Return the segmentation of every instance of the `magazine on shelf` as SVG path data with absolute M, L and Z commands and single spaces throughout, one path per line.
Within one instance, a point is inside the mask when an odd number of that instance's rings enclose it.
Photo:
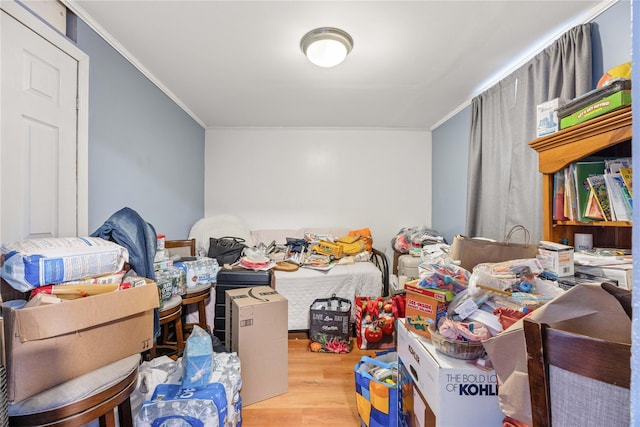
M 602 215 L 602 219 L 605 221 L 612 221 L 611 208 L 605 181 L 604 174 L 592 175 L 586 178 L 591 190 L 592 197 L 597 204 Z
M 593 191 L 589 195 L 589 196 L 585 210 L 584 217 L 593 220 L 597 221 L 601 221 L 605 220 L 605 215 L 601 208 Z
M 632 157 L 619 157 L 617 158 L 609 159 L 605 159 L 605 173 L 619 173 L 622 168 L 632 168 Z
M 622 178 L 630 196 L 632 196 L 632 170 L 629 166 L 629 168 L 621 168 L 620 171 Z
M 606 173 L 604 176 L 606 182 L 607 190 L 612 210 L 612 217 L 617 221 L 632 221 L 632 214 L 631 207 L 628 202 L 625 195 L 626 189 L 620 173 Z
M 565 170 L 565 216 L 572 220 L 576 220 L 577 218 L 576 184 L 575 181 L 575 165 L 571 163 Z
M 587 178 L 592 175 L 602 175 L 604 171 L 605 167 L 604 161 L 583 161 L 575 163 L 575 179 L 577 191 L 576 195 L 578 210 L 577 208 L 578 215 L 575 219 L 578 221 L 589 221 L 590 219 L 585 216 L 585 211 L 591 190 Z
M 565 214 L 565 174 L 564 170 L 560 170 L 554 173 L 554 187 L 553 210 L 553 220 L 565 220 L 570 219 Z

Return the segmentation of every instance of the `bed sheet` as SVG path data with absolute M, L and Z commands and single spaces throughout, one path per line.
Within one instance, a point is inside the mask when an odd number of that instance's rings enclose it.
M 276 291 L 288 299 L 288 330 L 304 330 L 309 329 L 309 309 L 314 300 L 318 298 L 328 298 L 334 295 L 354 302 L 356 296 L 363 296 L 378 297 L 382 295 L 382 273 L 372 262 L 359 262 L 348 265 L 336 265 L 330 270 L 325 272 L 307 268 L 301 268 L 295 272 L 275 271 L 275 285 Z M 352 320 L 354 320 L 355 309 L 352 309 Z

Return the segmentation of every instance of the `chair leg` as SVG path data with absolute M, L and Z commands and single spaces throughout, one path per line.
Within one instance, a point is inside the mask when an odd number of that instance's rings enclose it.
M 176 339 L 176 343 L 178 356 L 182 356 L 185 347 L 185 343 L 183 331 L 182 319 L 180 315 L 176 320 L 174 324 Z
M 100 427 L 114 427 L 116 426 L 114 412 L 112 411 L 108 411 L 108 412 L 99 417 L 99 423 Z
M 126 398 L 118 407 L 119 427 L 133 427 L 132 415 L 130 398 Z
M 203 329 L 208 331 L 208 328 L 206 320 L 206 305 L 205 300 L 201 300 L 198 304 L 199 326 Z

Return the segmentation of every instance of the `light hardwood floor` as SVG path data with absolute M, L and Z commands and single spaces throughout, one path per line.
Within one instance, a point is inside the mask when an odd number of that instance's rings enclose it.
M 355 402 L 355 390 L 354 367 L 363 355 L 374 356 L 375 352 L 358 349 L 354 337 L 353 350 L 347 354 L 315 353 L 308 350 L 309 341 L 304 333 L 291 333 L 289 337 L 288 366 L 288 392 L 284 394 L 244 407 L 242 411 L 243 427 L 276 426 L 280 427 L 299 426 L 340 426 L 356 427 L 360 425 Z

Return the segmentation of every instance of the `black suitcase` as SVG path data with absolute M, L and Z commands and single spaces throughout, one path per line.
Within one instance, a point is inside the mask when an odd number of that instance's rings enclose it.
M 221 268 L 217 275 L 215 306 L 214 334 L 223 344 L 225 341 L 225 313 L 226 309 L 225 305 L 226 297 L 225 291 L 238 288 L 260 286 L 272 286 L 272 271 L 258 271 L 243 269 L 227 269 Z

